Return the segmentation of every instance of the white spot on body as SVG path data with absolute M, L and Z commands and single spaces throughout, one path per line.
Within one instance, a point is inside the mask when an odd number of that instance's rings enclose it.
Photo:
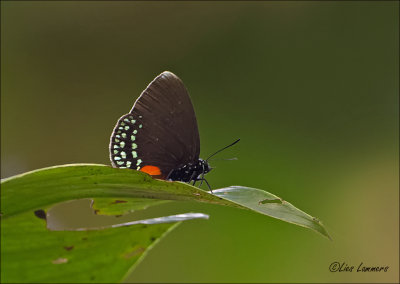
M 135 165 L 139 166 L 142 162 L 141 158 L 140 160 L 139 158 L 137 161 L 137 164 Z
M 139 128 L 142 128 L 143 125 L 141 124 L 140 123 Z
M 137 148 L 137 144 L 133 143 L 132 144 L 132 149 L 136 149 Z
M 123 148 L 125 147 L 125 142 L 123 141 L 121 142 L 120 143 L 120 147 Z
M 131 166 L 131 161 L 127 161 L 126 164 L 128 168 Z
M 113 145 L 114 150 L 115 149 L 120 147 L 116 145 Z
M 136 120 L 133 120 L 132 118 L 131 123 L 134 124 L 135 124 Z
M 122 134 L 122 138 L 126 138 L 127 134 L 126 136 L 126 133 L 122 133 L 121 136 Z
M 135 130 L 134 129 L 133 134 L 137 134 L 137 130 Z
M 114 160 L 119 161 L 117 160 L 121 160 L 121 157 L 117 156 L 116 157 L 115 155 Z
M 118 150 L 114 150 L 113 152 L 114 154 L 118 154 Z
M 117 165 L 123 165 L 124 163 L 124 161 L 117 161 L 117 163 L 116 161 Z
M 135 141 L 135 136 L 133 135 L 131 135 L 131 140 L 134 141 Z
M 137 158 L 137 152 L 136 151 L 132 151 L 132 154 L 133 158 Z
M 122 158 L 122 159 L 126 159 L 126 153 L 123 151 L 122 150 L 120 154 Z
M 129 126 L 125 126 L 124 128 L 125 130 L 129 130 L 130 127 Z

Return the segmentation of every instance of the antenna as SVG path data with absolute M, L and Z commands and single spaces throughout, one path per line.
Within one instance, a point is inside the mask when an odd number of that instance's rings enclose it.
M 226 146 L 223 148 L 217 151 L 211 155 L 206 159 L 206 162 L 212 157 L 218 153 L 234 145 L 241 140 L 239 139 L 237 139 L 237 140 L 230 144 L 231 145 Z
M 227 161 L 238 160 L 238 159 L 237 157 L 234 157 L 230 158 L 214 158 L 208 160 L 210 161 Z

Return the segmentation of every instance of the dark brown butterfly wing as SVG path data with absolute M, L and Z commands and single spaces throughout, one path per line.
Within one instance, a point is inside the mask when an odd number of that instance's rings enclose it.
M 198 161 L 200 149 L 200 142 L 196 116 L 189 95 L 182 81 L 174 74 L 166 71 L 157 76 L 139 96 L 129 114 L 124 115 L 118 120 L 110 140 L 110 159 L 114 167 L 135 169 L 139 170 L 146 166 L 153 166 L 159 168 L 161 173 L 155 175 L 161 178 L 166 178 L 170 171 L 186 164 Z

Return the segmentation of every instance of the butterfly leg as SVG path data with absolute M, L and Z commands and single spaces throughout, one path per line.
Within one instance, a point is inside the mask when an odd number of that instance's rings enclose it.
M 206 183 L 208 187 L 212 194 L 213 194 L 212 190 L 210 185 L 206 179 L 203 180 L 206 182 Z
M 195 177 L 194 179 L 195 172 L 193 172 L 189 180 L 189 185 L 190 183 L 190 181 L 193 180 L 193 187 L 195 185 L 196 181 Z
M 198 187 L 201 187 L 203 182 L 205 179 L 204 180 L 204 175 L 205 169 L 204 168 L 204 164 L 202 164 L 203 172 L 202 170 L 202 175 L 200 180 L 201 180 L 200 186 Z
M 199 187 L 202 185 L 203 181 L 207 184 L 208 188 L 211 192 L 212 193 L 213 193 L 210 185 L 207 180 L 203 178 L 204 179 L 198 179 L 201 180 L 201 183 Z
M 165 180 L 168 180 L 174 170 L 171 170 L 167 176 Z
M 210 185 L 206 179 L 203 179 L 207 185 L 208 187 L 208 188 L 213 195 L 213 193 Z

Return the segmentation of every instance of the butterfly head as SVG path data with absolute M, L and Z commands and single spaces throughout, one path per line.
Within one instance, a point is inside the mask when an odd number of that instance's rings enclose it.
M 199 167 L 201 170 L 203 175 L 204 174 L 205 174 L 211 171 L 214 168 L 210 167 L 210 166 L 207 160 L 202 160 L 204 159 L 199 158 Z

